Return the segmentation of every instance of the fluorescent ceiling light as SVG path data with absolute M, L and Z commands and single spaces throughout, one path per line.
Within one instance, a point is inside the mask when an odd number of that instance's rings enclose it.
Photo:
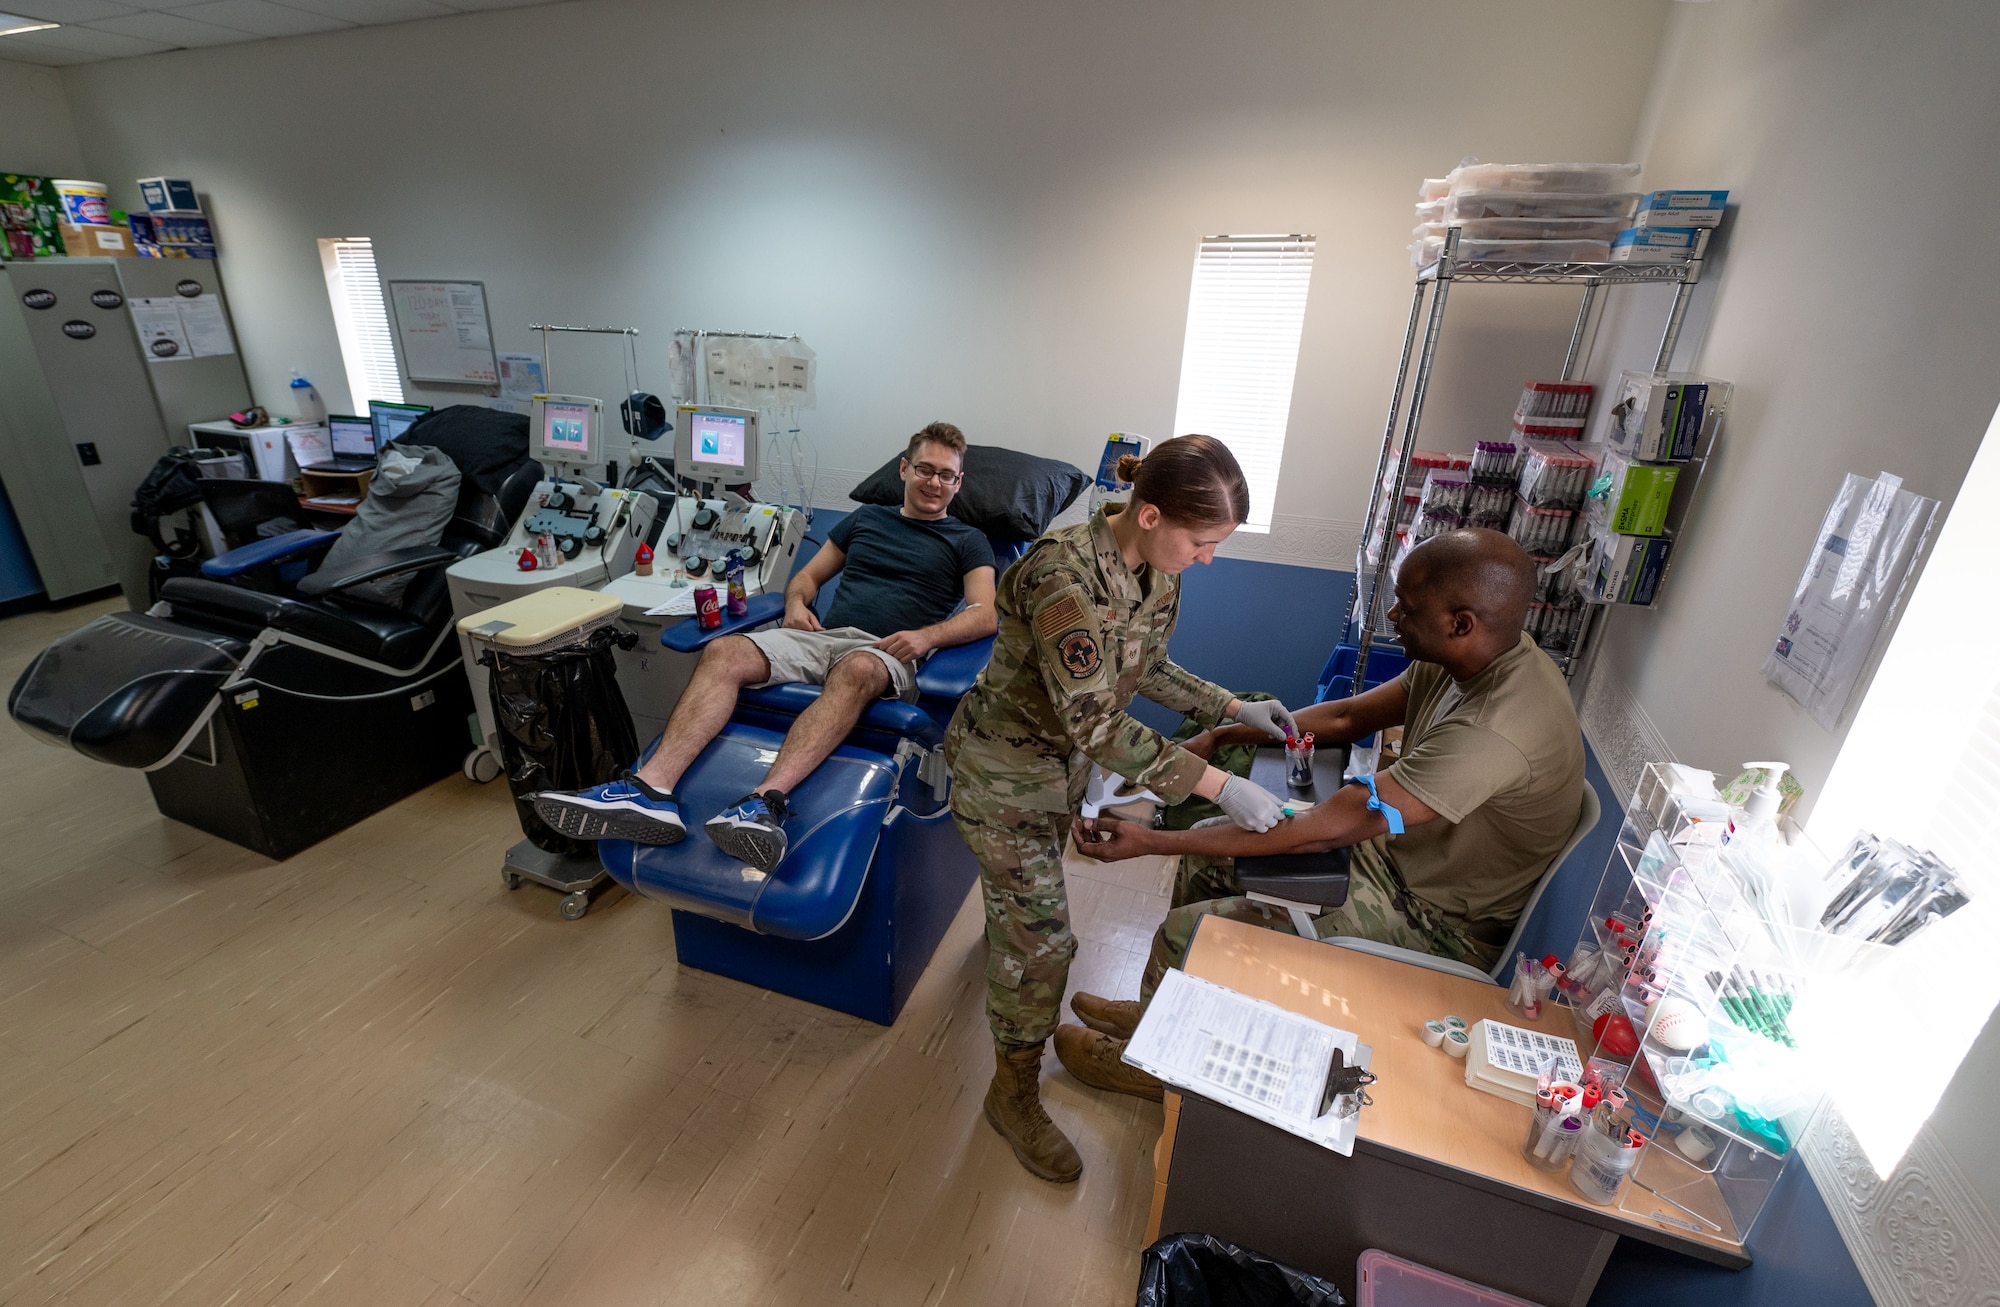
M 26 33 L 57 28 L 60 24 L 0 12 L 0 37 L 12 36 Z

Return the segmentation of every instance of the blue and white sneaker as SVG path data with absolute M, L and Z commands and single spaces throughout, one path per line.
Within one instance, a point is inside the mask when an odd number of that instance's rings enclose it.
M 752 793 L 705 823 L 705 831 L 714 843 L 729 856 L 768 874 L 783 859 L 788 840 L 781 826 L 788 814 L 786 795 L 776 790 L 760 794 Z
M 585 840 L 626 840 L 641 844 L 661 846 L 678 844 L 687 836 L 676 795 L 652 788 L 629 773 L 617 780 L 575 792 L 544 791 L 536 795 L 532 803 L 537 816 L 562 835 Z

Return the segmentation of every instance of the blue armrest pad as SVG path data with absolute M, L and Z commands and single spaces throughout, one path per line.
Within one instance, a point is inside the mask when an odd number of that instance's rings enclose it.
M 691 619 L 669 625 L 662 631 L 661 642 L 665 648 L 686 653 L 698 652 L 715 639 L 725 635 L 744 632 L 782 618 L 785 606 L 784 595 L 767 593 L 749 597 L 745 616 L 735 619 L 725 618 L 721 626 L 711 630 L 702 629 L 698 621 Z
M 309 529 L 301 529 L 245 545 L 208 560 L 200 566 L 203 576 L 218 579 L 232 578 L 257 567 L 297 557 L 338 538 L 340 532 Z
M 918 672 L 917 682 L 921 695 L 956 700 L 968 693 L 980 672 L 989 661 L 994 641 L 992 636 L 966 644 L 937 650 Z
M 937 747 L 943 741 L 943 729 L 932 715 L 917 705 L 896 700 L 879 699 L 869 704 L 856 724 L 856 731 L 877 731 L 901 738 L 912 739 L 927 749 Z M 821 691 L 819 686 L 805 683 L 785 683 L 771 686 L 743 690 L 738 702 L 744 706 L 795 717 L 818 700 Z

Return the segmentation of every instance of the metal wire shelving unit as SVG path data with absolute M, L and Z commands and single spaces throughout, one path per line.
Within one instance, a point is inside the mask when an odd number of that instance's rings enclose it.
M 1554 262 L 1544 263 L 1461 261 L 1457 256 L 1462 229 L 1449 227 L 1439 259 L 1416 272 L 1413 298 L 1356 563 L 1344 637 L 1359 647 L 1351 685 L 1357 693 L 1364 685 L 1369 655 L 1378 647 L 1395 648 L 1394 633 L 1386 621 L 1397 509 L 1417 441 L 1449 294 L 1454 284 L 1579 286 L 1583 293 L 1559 378 L 1573 379 L 1600 288 L 1625 285 L 1673 285 L 1676 293 L 1653 368 L 1664 372 L 1674 355 L 1694 287 L 1700 280 L 1711 232 L 1702 230 L 1688 259 L 1665 263 Z M 1571 681 L 1573 694 L 1579 695 L 1609 604 L 1587 604 L 1573 640 L 1566 649 L 1548 651 Z M 1682 476 L 1688 487 L 1677 494 L 1677 510 L 1692 493 L 1707 451 Z

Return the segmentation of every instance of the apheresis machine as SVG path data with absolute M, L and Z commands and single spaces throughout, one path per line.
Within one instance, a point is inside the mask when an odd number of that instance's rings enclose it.
M 805 525 L 803 513 L 771 504 L 751 502 L 729 488 L 746 486 L 758 478 L 761 435 L 757 410 L 716 406 L 683 405 L 677 409 L 674 437 L 674 470 L 683 484 L 693 483 L 696 494 L 678 496 L 664 512 L 651 575 L 622 572 L 604 588 L 624 601 L 623 621 L 641 637 L 633 650 L 618 652 L 620 681 L 642 742 L 657 737 L 691 676 L 695 658 L 662 648 L 662 631 L 694 615 L 694 590 L 706 583 L 724 594 L 730 560 L 742 561 L 746 595 L 782 590 L 790 578 Z
M 601 401 L 591 397 L 539 394 L 531 399 L 530 454 L 548 470 L 504 544 L 450 567 L 447 577 L 455 621 L 551 586 L 609 590 L 623 601 L 623 618 L 641 637 L 636 649 L 619 655 L 620 680 L 642 741 L 659 733 L 692 672 L 693 658 L 660 648 L 663 627 L 692 616 L 693 588 L 722 575 L 732 554 L 743 559 L 750 594 L 787 583 L 804 526 L 802 512 L 753 502 L 719 487 L 747 485 L 757 477 L 760 436 L 756 410 L 683 406 L 675 441 L 676 479 L 701 486 L 701 495 L 677 494 L 664 504 L 650 491 L 609 487 L 589 474 L 605 464 L 607 434 Z M 485 783 L 501 774 L 500 751 L 486 671 L 468 637 L 460 635 L 461 650 L 472 686 L 481 739 L 463 764 L 466 776 Z M 634 575 L 642 545 L 656 553 L 650 576 Z

